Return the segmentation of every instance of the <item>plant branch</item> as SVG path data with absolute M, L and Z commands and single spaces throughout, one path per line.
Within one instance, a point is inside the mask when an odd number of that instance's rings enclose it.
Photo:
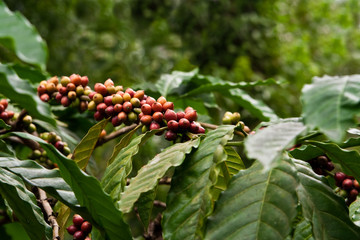
M 210 129 L 214 129 L 218 128 L 218 125 L 208 123 L 200 122 L 199 122 L 202 127 Z M 234 131 L 235 134 L 244 137 L 248 135 L 246 132 L 240 131 Z
M 154 206 L 161 207 L 162 208 L 166 208 L 166 203 L 162 202 L 158 200 L 154 200 Z
M 39 188 L 38 189 L 39 197 L 39 201 L 42 205 L 47 216 L 48 220 L 49 223 L 50 221 L 50 224 L 53 230 L 53 240 L 60 240 L 59 231 L 59 225 L 57 222 L 55 215 L 51 206 L 47 199 L 47 196 L 45 191 Z
M 96 147 L 100 146 L 109 141 L 117 137 L 134 129 L 140 126 L 141 125 L 133 124 L 132 125 L 124 127 L 107 135 L 104 137 L 99 139 L 96 145 Z

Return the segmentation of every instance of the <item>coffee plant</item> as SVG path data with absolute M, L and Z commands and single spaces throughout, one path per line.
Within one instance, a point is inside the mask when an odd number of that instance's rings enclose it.
M 11 12 L 0 1 L 0 21 L 6 28 L 0 28 L 0 45 L 15 56 L 8 63 L 0 63 L 0 216 L 0 229 L 4 237 L 27 239 L 290 239 L 360 239 L 360 202 L 358 196 L 360 189 L 360 135 L 358 114 L 360 107 L 360 75 L 314 78 L 312 83 L 304 86 L 301 101 L 303 111 L 301 117 L 281 119 L 262 102 L 251 97 L 245 90 L 254 86 L 262 87 L 279 83 L 271 79 L 262 81 L 234 83 L 210 76 L 202 75 L 197 71 L 165 74 L 153 85 L 123 87 L 111 79 L 93 84 L 90 78 L 75 73 L 69 76 L 51 76 L 46 71 L 46 46 L 32 26 L 20 14 Z M 100 149 L 112 152 L 105 157 L 95 153 Z M 244 115 L 231 110 L 236 106 Z M 104 169 L 98 170 L 103 163 Z M 258 119 L 250 122 L 246 119 Z

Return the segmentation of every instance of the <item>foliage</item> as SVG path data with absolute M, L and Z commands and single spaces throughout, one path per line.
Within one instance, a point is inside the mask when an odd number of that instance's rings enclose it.
M 79 214 L 93 225 L 91 239 L 160 239 L 309 239 L 360 239 L 358 197 L 360 187 L 358 108 L 360 102 L 357 91 L 359 80 L 358 75 L 316 78 L 302 89 L 302 118 L 280 118 L 263 100 L 255 98 L 248 93 L 259 87 L 277 86 L 279 82 L 274 80 L 238 81 L 233 82 L 202 73 L 197 69 L 188 72 L 176 71 L 163 75 L 155 85 L 143 85 L 150 100 L 150 95 L 162 102 L 161 94 L 173 102 L 178 111 L 190 106 L 197 110 L 200 122 L 192 121 L 195 131 L 178 130 L 178 137 L 166 142 L 160 135 L 169 130 L 168 124 L 150 130 L 138 117 L 145 112 L 141 109 L 133 121 L 125 121 L 120 125 L 109 125 L 110 117 L 96 124 L 88 112 L 78 113 L 76 106 L 66 108 L 53 101 L 63 84 L 51 91 L 49 105 L 41 101 L 36 91 L 38 82 L 47 78 L 42 57 L 28 58 L 22 47 L 17 44 L 22 34 L 29 34 L 24 44 L 35 46 L 39 56 L 47 56 L 45 44 L 25 19 L 18 14 L 12 14 L 1 2 L 0 13 L 10 22 L 15 21 L 14 30 L 1 35 L 0 44 L 13 59 L 3 60 L 0 66 L 0 93 L 11 101 L 0 99 L 0 199 L 1 231 L 14 238 L 25 234 L 31 239 L 52 239 L 62 235 L 66 239 L 73 238 L 65 231 L 71 217 Z M 230 119 L 231 124 L 213 125 L 205 121 L 219 121 L 227 106 L 224 100 L 243 108 L 261 124 L 251 130 L 244 121 Z M 261 10 L 249 8 L 254 4 L 267 4 L 266 0 L 230 5 L 225 0 L 221 5 L 223 11 L 239 8 L 252 12 Z M 214 2 L 204 3 L 189 9 L 213 11 Z M 168 18 L 176 18 L 184 12 L 185 3 L 179 4 Z M 153 13 L 159 14 L 169 6 L 165 4 L 163 8 L 150 10 L 143 18 L 154 18 Z M 197 43 L 186 47 L 200 49 L 192 56 L 198 59 L 202 51 Z M 107 158 L 97 156 L 97 149 L 108 149 Z M 177 31 L 182 31 L 187 23 L 179 21 L 177 26 L 171 26 Z M 89 105 L 91 98 L 81 92 L 82 101 Z M 240 40 L 221 33 L 219 39 Z M 200 33 L 205 35 L 213 32 L 204 27 Z M 113 7 L 103 4 L 104 14 Z M 298 3 L 302 10 L 313 5 Z M 208 42 L 206 46 L 219 46 L 217 42 Z M 10 230 L 18 222 L 19 232 Z M 131 5 L 135 15 L 138 2 Z M 214 25 L 214 32 L 219 31 L 220 25 Z M 221 53 L 219 58 L 227 58 L 227 54 Z M 213 55 L 206 51 L 210 62 Z M 223 64 L 231 67 L 230 59 Z M 206 128 L 206 132 L 198 131 L 202 126 Z M 93 174 L 94 168 L 102 173 Z M 73 74 L 71 82 L 79 76 Z M 205 17 L 202 24 L 212 24 L 207 22 Z M 0 25 L 0 33 L 6 32 Z M 41 197 L 44 190 L 48 196 Z M 73 144 L 64 144 L 69 139 Z M 58 77 L 47 80 L 58 81 Z M 19 35 L 17 29 L 24 29 Z M 132 91 L 127 89 L 123 95 Z

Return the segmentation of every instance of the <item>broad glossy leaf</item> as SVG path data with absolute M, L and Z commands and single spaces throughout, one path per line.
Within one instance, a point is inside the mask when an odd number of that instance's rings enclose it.
M 317 147 L 323 151 L 330 159 L 332 162 L 341 164 L 342 170 L 347 174 L 351 176 L 354 176 L 359 182 L 360 180 L 360 155 L 358 151 L 352 150 L 348 150 L 342 149 L 337 145 L 333 143 L 325 143 L 313 141 L 308 141 L 308 143 Z
M 47 169 L 32 160 L 19 160 L 15 158 L 5 157 L 0 157 L 0 167 L 5 168 L 15 174 L 20 175 L 23 179 L 26 182 L 33 186 L 41 188 L 54 197 L 59 200 L 70 206 L 77 211 L 82 211 L 79 209 L 78 202 L 72 190 L 68 184 L 62 179 L 58 170 L 53 170 Z
M 130 142 L 133 136 L 139 127 L 140 125 L 139 126 L 135 128 L 129 132 L 121 139 L 119 143 L 115 145 L 113 152 L 110 158 L 107 163 L 108 165 L 112 163 L 122 149 L 127 146 Z
M 139 198 L 136 204 L 138 213 L 145 230 L 147 230 L 151 219 L 152 209 L 153 211 L 154 202 L 156 195 L 156 190 L 150 190 L 150 191 L 142 193 Z
M 109 193 L 112 198 L 115 202 L 120 200 L 120 195 L 123 191 L 126 184 L 126 180 L 127 176 L 131 173 L 132 169 L 132 159 L 138 152 L 141 145 L 145 142 L 157 132 L 160 130 L 154 130 L 138 136 L 131 141 L 126 147 L 122 148 L 118 154 L 115 159 L 107 168 L 102 179 L 101 184 L 105 192 Z
M 328 184 L 326 178 L 318 175 L 313 172 L 309 164 L 303 161 L 292 159 L 296 167 L 299 181 L 299 184 L 297 188 L 297 194 L 303 209 L 303 214 L 306 219 L 312 223 L 313 231 L 313 237 L 316 239 L 360 239 L 360 228 L 354 225 L 350 219 L 348 214 L 348 210 L 346 206 L 343 198 L 335 194 L 332 188 Z
M 120 203 L 119 201 L 120 210 L 125 213 L 130 212 L 134 204 L 138 199 L 141 193 L 144 193 L 155 188 L 159 179 L 163 177 L 170 168 L 179 166 L 184 162 L 185 156 L 191 152 L 193 148 L 197 148 L 200 142 L 200 138 L 182 143 L 175 144 L 165 149 L 160 153 L 155 156 L 149 163 L 143 166 L 138 172 L 137 176 L 131 179 L 129 186 L 125 187 L 125 189 L 121 196 Z
M 32 239 L 52 239 L 52 231 L 50 226 L 45 222 L 41 209 L 37 206 L 36 199 L 33 193 L 27 190 L 25 185 L 20 177 L 3 168 L 0 168 L 0 192 L 3 198 L 6 199 L 11 208 L 30 237 Z
M 9 239 L 14 240 L 31 240 L 23 227 L 19 222 L 11 222 L 13 223 L 8 223 L 1 226 L 0 229 L 0 233 L 2 237 L 3 238 L 9 240 Z
M 305 219 L 304 219 L 299 223 L 297 224 L 295 230 L 294 235 L 292 239 L 295 240 L 314 240 L 314 238 L 312 232 L 312 226 L 310 222 Z
M 208 132 L 196 151 L 192 154 L 188 155 L 182 165 L 175 170 L 167 200 L 167 207 L 164 212 L 162 226 L 163 224 L 163 235 L 165 239 L 194 239 L 203 237 L 203 232 L 206 217 L 212 210 L 212 201 L 210 191 L 213 182 L 209 179 L 215 165 L 214 160 L 214 153 L 219 145 L 224 146 L 232 137 L 235 126 L 227 125 L 222 125 L 215 130 Z
M 14 13 L 9 10 L 3 1 L 0 1 L 0 45 L 4 39 L 11 42 L 10 46 L 6 46 L 11 50 L 15 52 L 18 58 L 25 62 L 35 65 L 39 67 L 43 70 L 45 70 L 47 57 L 47 47 L 45 42 L 38 33 L 35 28 L 24 16 L 17 12 Z
M 253 135 L 249 135 L 245 141 L 245 149 L 249 158 L 257 159 L 264 165 L 265 169 L 269 169 L 272 164 L 280 157 L 285 149 L 290 146 L 295 141 L 296 137 L 303 133 L 307 128 L 300 122 L 281 122 L 267 127 L 263 129 L 259 130 Z
M 290 152 L 291 156 L 295 157 L 294 158 L 302 160 L 307 161 L 323 154 L 323 151 L 316 147 L 311 145 L 304 145 L 291 151 Z
M 8 157 L 10 156 L 14 156 L 14 152 L 11 148 L 6 142 L 1 139 L 0 140 L 0 156 Z
M 93 220 L 91 220 L 94 225 L 104 231 L 109 239 L 131 239 L 131 236 L 128 225 L 124 222 L 122 214 L 114 205 L 110 196 L 103 191 L 97 179 L 84 173 L 73 160 L 69 159 L 64 156 L 51 144 L 49 144 L 41 139 L 29 134 L 23 133 L 15 132 L 11 134 L 24 138 L 30 139 L 38 142 L 47 153 L 48 157 L 54 162 L 58 164 L 60 171 L 60 173 L 63 178 L 71 187 L 80 205 L 86 207 L 90 215 L 82 217 Z
M 294 167 L 288 161 L 282 161 L 282 164 L 265 172 L 263 166 L 258 162 L 248 169 L 241 171 L 232 178 L 228 187 L 223 193 L 216 204 L 214 212 L 209 218 L 207 226 L 205 239 L 284 239 L 290 232 L 292 228 L 292 222 L 297 215 L 296 207 L 298 203 L 296 192 L 297 181 Z
M 78 165 L 80 169 L 85 170 L 86 167 L 90 158 L 95 147 L 102 130 L 103 130 L 108 122 L 108 121 L 109 120 L 105 119 L 91 127 L 87 133 L 77 146 L 74 151 L 74 155 L 73 159 Z
M 350 204 L 349 209 L 349 214 L 350 218 L 354 223 L 355 225 L 360 226 L 360 200 L 356 200 L 356 201 Z
M 41 101 L 37 94 L 36 90 L 32 87 L 28 81 L 22 79 L 8 66 L 0 63 L 0 93 L 5 95 L 5 96 L 18 104 L 22 107 L 26 109 L 31 116 L 47 122 L 56 127 L 56 123 L 54 119 L 51 114 L 49 105 Z
M 171 74 L 165 74 L 161 75 L 160 79 L 156 82 L 155 86 L 161 95 L 165 97 L 175 89 L 179 87 L 185 81 L 187 81 L 194 77 L 198 72 L 198 69 L 195 69 L 194 71 L 188 72 L 173 71 Z
M 12 63 L 8 65 L 11 66 L 11 67 L 21 79 L 25 79 L 29 81 L 34 84 L 38 84 L 39 83 L 43 80 L 45 80 L 51 77 L 48 73 L 45 73 L 40 70 L 40 69 L 32 67 L 28 65 L 24 65 L 15 63 Z
M 317 128 L 325 134 L 331 139 L 337 142 L 341 142 L 348 128 L 356 126 L 355 115 L 358 114 L 358 110 L 360 106 L 360 98 L 359 94 L 360 88 L 360 75 L 351 75 L 347 76 L 335 77 L 326 76 L 319 78 L 314 78 L 312 84 L 305 85 L 302 92 L 303 114 L 305 124 L 312 128 Z
M 215 183 L 211 190 L 212 195 L 214 200 L 218 199 L 219 196 L 222 191 L 226 190 L 227 187 L 231 178 L 236 174 L 242 169 L 245 169 L 245 166 L 242 160 L 239 155 L 232 147 L 228 146 L 224 148 L 224 155 L 226 156 L 226 160 L 219 163 L 214 170 L 214 171 L 218 171 L 217 178 Z

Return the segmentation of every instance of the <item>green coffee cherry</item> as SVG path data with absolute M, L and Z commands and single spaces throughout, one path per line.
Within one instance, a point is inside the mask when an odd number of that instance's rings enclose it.
M 232 122 L 230 117 L 226 117 L 226 116 L 222 119 L 222 123 L 225 124 L 231 124 Z
M 30 115 L 26 115 L 23 119 L 23 123 L 26 125 L 30 125 L 32 122 L 32 117 Z
M 240 113 L 236 112 L 234 112 L 231 117 L 231 123 L 235 125 L 239 122 L 241 117 Z

